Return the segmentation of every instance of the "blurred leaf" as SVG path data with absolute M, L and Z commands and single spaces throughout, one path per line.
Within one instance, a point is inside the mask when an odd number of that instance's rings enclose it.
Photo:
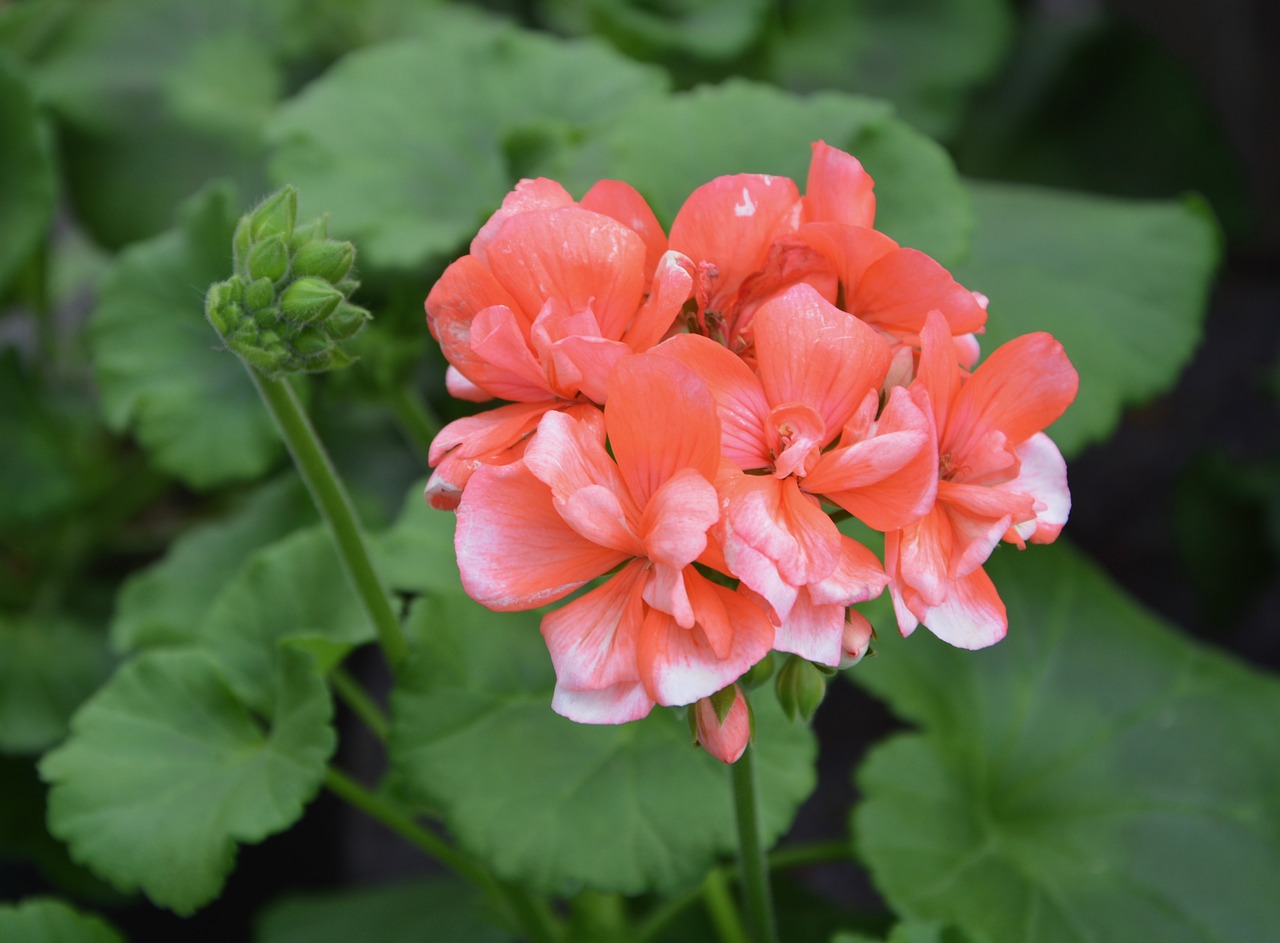
M 895 737 L 874 749 L 857 776 L 865 798 L 854 814 L 854 835 L 877 886 L 895 910 L 908 918 L 950 921 L 971 934 L 1023 943 L 1075 943 L 1080 940 L 1159 940 L 1163 943 L 1245 943 L 1268 938 L 1280 921 L 1280 899 L 1272 892 L 1280 869 L 1280 747 L 1273 721 L 1280 713 L 1280 682 L 1179 636 L 1125 597 L 1092 565 L 1065 546 L 999 552 L 988 567 L 1009 609 L 1008 637 L 987 651 L 965 652 L 947 647 L 922 629 L 905 641 L 881 632 L 880 656 L 856 669 L 853 676 L 922 731 Z
M 211 603 L 253 552 L 289 534 L 298 527 L 316 522 L 315 508 L 297 476 L 287 475 L 254 491 L 238 509 L 225 518 L 195 527 L 175 540 L 162 560 L 129 577 L 119 591 L 110 631 L 114 647 L 120 651 L 193 641 Z
M 1140 403 L 1171 387 L 1199 343 L 1207 297 L 1219 255 L 1219 236 L 1211 215 L 1201 200 L 1139 202 L 1027 187 L 970 182 L 979 224 L 971 258 L 953 269 L 959 282 L 990 297 L 990 321 L 981 341 L 986 354 L 1012 337 L 1038 330 L 1049 331 L 1062 342 L 1080 374 L 1080 390 L 1076 402 L 1049 431 L 1064 453 L 1070 454 L 1112 433 L 1125 406 Z
M 555 714 L 550 707 L 554 676 L 534 614 L 495 614 L 458 594 L 420 600 L 409 618 L 418 635 L 416 655 L 393 695 L 390 751 L 398 787 L 422 801 L 438 804 L 448 828 L 466 850 L 485 861 L 497 875 L 554 893 L 584 887 L 633 893 L 653 889 L 669 891 L 697 880 L 716 857 L 737 847 L 728 769 L 690 743 L 686 721 L 673 710 L 658 708 L 645 720 L 621 725 L 581 726 Z M 764 841 L 769 845 L 790 825 L 796 809 L 814 787 L 814 741 L 808 728 L 788 723 L 772 697 L 754 703 Z
M 487 902 L 475 888 L 452 879 L 436 878 L 409 883 L 303 897 L 289 897 L 270 906 L 258 921 L 255 943 L 349 943 L 354 940 L 368 940 L 380 943 L 419 943 L 424 940 L 455 941 L 470 943 L 504 943 L 515 939 L 511 934 L 497 928 Z
M 92 631 L 63 617 L 39 618 L 32 616 L 15 618 L 0 614 L 0 753 L 38 753 L 62 739 L 66 732 L 68 719 L 84 699 L 88 697 L 109 674 L 110 660 L 102 633 Z
M 692 190 L 719 175 L 746 172 L 767 173 L 790 177 L 803 189 L 811 156 L 810 142 L 822 139 L 857 156 L 876 181 L 877 226 L 904 245 L 919 249 L 948 264 L 966 251 L 973 221 L 968 198 L 943 148 L 893 118 L 891 106 L 881 101 L 828 92 L 802 98 L 759 84 L 733 80 L 719 86 L 638 102 L 618 116 L 601 139 L 586 142 L 568 172 L 576 185 L 584 188 L 599 177 L 615 177 L 631 183 L 647 197 L 659 218 L 668 225 Z
M 665 86 L 660 72 L 627 61 L 597 43 L 563 41 L 501 25 L 501 21 L 444 6 L 434 13 L 436 29 L 431 36 L 362 50 L 348 56 L 278 111 L 269 129 L 277 149 L 270 168 L 276 181 L 297 185 L 308 205 L 331 210 L 336 230 L 360 243 L 363 263 L 379 268 L 417 268 L 462 246 L 543 151 L 589 134 L 631 100 L 660 92 Z
M 105 244 L 115 247 L 156 234 L 169 224 L 172 207 L 213 177 L 232 177 L 251 192 L 264 189 L 258 128 L 282 90 L 282 68 L 271 45 L 284 4 L 257 4 L 244 0 L 211 4 L 172 3 L 165 0 L 104 0 L 77 5 L 55 25 L 46 25 L 41 43 L 27 42 L 34 87 L 64 125 L 60 134 L 64 169 L 79 219 Z
M 179 227 L 122 253 L 101 286 L 100 298 L 86 332 L 107 423 L 116 431 L 131 429 L 159 467 L 199 489 L 262 475 L 281 453 L 278 435 L 238 357 L 218 349 L 218 337 L 203 315 L 203 294 L 209 284 L 225 277 L 230 267 L 230 241 L 240 209 L 231 189 L 215 185 L 183 206 Z
M 972 943 L 973 938 L 952 927 L 932 921 L 907 921 L 896 925 L 883 943 Z M 852 933 L 838 933 L 831 939 L 831 943 L 882 943 L 878 938 Z
M 68 904 L 53 898 L 30 898 L 20 903 L 0 905 L 0 938 L 7 943 L 125 943 L 125 939 L 101 918 L 80 913 Z
M 798 0 L 785 4 L 781 27 L 773 32 L 773 75 L 782 86 L 798 91 L 840 89 L 890 100 L 906 122 L 931 136 L 945 138 L 953 133 L 964 116 L 973 91 L 995 74 L 1009 50 L 1014 24 L 1014 9 L 1009 0 Z
M 256 842 L 293 824 L 319 787 L 336 739 L 329 723 L 333 709 L 325 686 L 303 654 L 283 652 L 283 677 L 266 723 L 235 698 L 214 661 L 205 653 L 186 651 L 151 651 L 125 665 L 73 718 L 71 739 L 45 757 L 39 770 L 50 784 L 49 819 L 50 831 L 69 844 L 73 857 L 123 890 L 142 889 L 156 904 L 187 914 L 216 897 L 234 862 L 237 843 Z
M 432 509 L 426 502 L 424 496 L 425 481 L 410 488 L 401 513 L 394 526 L 379 538 L 374 549 L 380 572 L 391 588 L 399 592 L 455 595 L 462 592 L 454 545 L 455 514 Z
M 18 71 L 0 55 L 0 128 L 4 129 L 4 154 L 0 166 L 0 297 L 4 292 L 11 279 L 48 231 L 53 215 L 56 186 L 56 179 L 49 142 L 30 88 Z

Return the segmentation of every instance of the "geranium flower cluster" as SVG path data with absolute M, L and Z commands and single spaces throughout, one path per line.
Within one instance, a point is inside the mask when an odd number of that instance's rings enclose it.
M 975 370 L 987 299 L 960 286 L 939 263 L 875 230 L 872 180 L 855 157 L 817 142 L 803 196 L 791 179 L 750 173 L 717 178 L 690 194 L 666 235 L 642 196 L 624 182 L 601 181 L 578 202 L 550 179 L 522 181 L 425 299 L 428 323 L 450 364 L 447 383 L 455 397 L 511 402 L 447 425 L 433 443 L 428 501 L 457 512 L 456 549 L 464 588 L 477 601 L 499 612 L 544 606 L 605 578 L 544 617 L 541 626 L 557 675 L 553 709 L 577 722 L 620 723 L 643 717 L 656 705 L 693 705 L 704 746 L 731 762 L 747 742 L 738 679 L 773 649 L 833 667 L 854 662 L 867 649 L 871 627 L 851 606 L 889 590 L 903 635 L 922 624 L 952 645 L 978 649 L 1006 633 L 1005 607 L 981 566 L 998 543 L 1052 542 L 1067 519 L 1070 503 L 1064 460 L 1044 431 L 1074 399 L 1078 379 L 1060 344 L 1044 333 L 1023 336 L 997 349 Z M 833 517 L 851 516 L 884 534 L 884 560 L 839 530 Z

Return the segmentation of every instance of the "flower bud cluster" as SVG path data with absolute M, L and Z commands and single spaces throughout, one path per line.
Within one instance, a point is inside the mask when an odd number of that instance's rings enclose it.
M 273 376 L 299 372 L 319 372 L 347 365 L 353 359 L 339 345 L 356 334 L 371 317 L 368 311 L 348 301 L 358 283 L 351 275 L 356 251 L 350 242 L 328 239 L 326 217 L 301 226 L 296 224 L 296 190 L 286 186 L 239 220 L 233 239 L 234 275 L 209 287 L 205 302 L 206 316 L 229 348 L 262 373 Z

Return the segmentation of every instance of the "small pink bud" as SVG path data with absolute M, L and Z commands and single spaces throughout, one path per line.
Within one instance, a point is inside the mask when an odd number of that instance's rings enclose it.
M 742 756 L 750 739 L 752 726 L 749 707 L 740 687 L 735 683 L 731 688 L 696 702 L 692 709 L 695 716 L 697 741 L 712 755 L 724 763 L 732 764 Z M 732 699 L 726 707 L 724 702 L 729 699 L 723 696 L 731 691 Z
M 851 609 L 844 627 L 842 642 L 842 655 L 839 668 L 844 669 L 852 667 L 860 662 L 867 653 L 874 635 L 874 631 L 870 623 L 863 615 Z

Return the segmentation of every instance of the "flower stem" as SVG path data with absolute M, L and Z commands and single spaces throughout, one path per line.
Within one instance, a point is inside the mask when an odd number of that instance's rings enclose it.
M 778 943 L 766 859 L 761 840 L 760 815 L 758 806 L 753 746 L 749 743 L 741 758 L 731 767 L 734 799 L 739 839 L 739 860 L 742 876 L 742 887 L 747 911 L 752 943 Z
M 330 767 L 326 773 L 325 784 L 329 790 L 423 851 L 459 876 L 480 887 L 500 903 L 534 943 L 559 943 L 561 935 L 545 902 L 535 899 L 521 888 L 498 881 L 482 866 L 459 852 L 434 833 L 420 825 L 399 809 L 336 768 Z
M 722 943 L 749 943 L 749 939 L 733 900 L 728 879 L 724 871 L 718 867 L 712 869 L 707 875 L 701 888 L 705 906 Z
M 346 572 L 376 630 L 381 645 L 394 672 L 400 669 L 408 655 L 408 646 L 386 591 L 371 562 L 360 525 L 349 497 L 290 383 L 286 380 L 268 377 L 246 364 L 264 402 L 276 423 L 300 473 L 329 528 Z
M 347 706 L 381 742 L 385 743 L 389 734 L 389 721 L 380 707 L 348 672 L 343 667 L 337 667 L 330 672 L 329 679 L 335 691 Z
M 407 383 L 394 389 L 388 402 L 402 433 L 414 451 L 424 463 L 428 460 L 430 445 L 441 428 L 441 422 L 433 413 L 427 404 L 420 399 L 413 388 Z

